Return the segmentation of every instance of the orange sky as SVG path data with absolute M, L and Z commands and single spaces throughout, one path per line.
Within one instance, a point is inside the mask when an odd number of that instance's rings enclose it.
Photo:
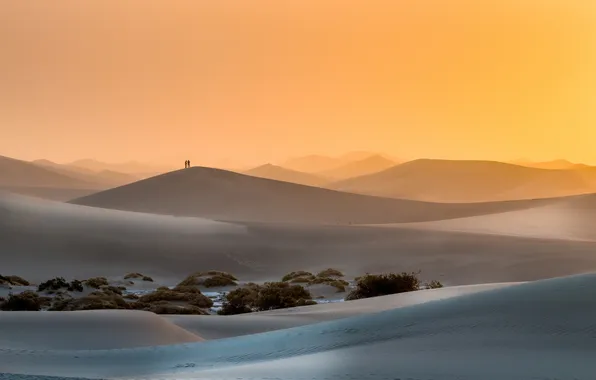
M 592 0 L 381 0 L 359 1 L 347 0 L 155 1 L 151 0 L 85 1 L 5 1 L 0 1 L 0 154 L 24 159 L 47 158 L 61 162 L 86 157 L 112 161 L 135 159 L 152 162 L 175 162 L 190 157 L 195 164 L 228 161 L 268 162 L 306 153 L 336 154 L 351 150 L 379 150 L 405 159 L 418 157 L 508 159 L 526 157 L 538 159 L 563 158 L 596 164 L 596 3 Z

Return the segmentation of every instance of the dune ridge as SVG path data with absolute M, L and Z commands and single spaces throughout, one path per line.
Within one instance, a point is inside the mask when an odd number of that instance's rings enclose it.
M 292 223 L 345 224 L 396 223 L 438 220 L 500 212 L 525 208 L 558 201 L 554 199 L 476 203 L 435 203 L 374 197 L 347 193 L 254 177 L 218 169 L 195 167 L 165 174 L 73 200 L 69 203 L 89 206 L 150 213 L 185 216 L 196 216 L 211 219 L 248 222 L 281 222 Z

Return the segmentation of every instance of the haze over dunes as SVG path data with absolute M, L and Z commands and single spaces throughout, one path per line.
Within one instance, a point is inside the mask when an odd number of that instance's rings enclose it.
M 445 204 L 383 198 L 339 192 L 331 190 L 253 177 L 218 169 L 195 167 L 165 174 L 74 200 L 70 203 L 105 208 L 171 215 L 204 217 L 212 219 L 242 221 L 343 224 L 410 222 L 452 218 L 518 209 L 540 204 L 541 201 L 525 201 L 503 203 L 463 204 Z
M 552 170 L 531 168 L 491 161 L 461 161 L 424 159 L 408 162 L 380 172 L 333 183 L 329 187 L 337 190 L 386 197 L 413 199 L 440 202 L 472 202 L 542 198 L 589 193 L 595 191 L 596 171 L 588 169 L 584 170 Z
M 346 163 L 338 167 L 331 169 L 322 171 L 317 174 L 337 180 L 339 180 L 370 174 L 382 171 L 396 165 L 397 163 L 380 155 L 373 155 L 367 157 Z
M 316 186 L 321 187 L 330 182 L 329 180 L 321 176 L 315 175 L 316 174 L 305 173 L 270 164 L 266 164 L 243 172 L 243 174 L 256 177 L 288 182 L 310 186 Z

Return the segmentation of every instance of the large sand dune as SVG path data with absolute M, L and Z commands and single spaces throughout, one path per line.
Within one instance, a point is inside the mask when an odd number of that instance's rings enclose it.
M 345 180 L 328 185 L 329 188 L 344 191 L 378 196 L 439 202 L 477 202 L 556 197 L 571 195 L 595 192 L 596 172 L 589 169 L 575 170 L 551 170 L 527 167 L 490 161 L 425 160 L 407 162 L 381 172 Z
M 92 276 L 121 276 L 129 271 L 146 273 L 157 279 L 171 279 L 176 282 L 192 272 L 212 269 L 228 271 L 245 280 L 278 280 L 289 271 L 300 270 L 316 271 L 331 267 L 344 271 L 349 277 L 371 272 L 422 270 L 423 280 L 437 279 L 449 285 L 532 280 L 596 270 L 595 242 L 545 239 L 432 230 L 423 227 L 389 228 L 354 226 L 289 225 L 272 223 L 220 223 L 204 219 L 135 213 L 44 201 L 4 194 L 0 199 L 0 259 L 2 263 L 2 274 L 17 274 L 33 281 L 42 281 L 54 276 L 86 278 Z M 586 210 L 584 216 L 578 214 L 577 219 L 588 218 L 591 212 Z
M 455 231 L 479 234 L 487 234 L 568 240 L 596 242 L 596 229 L 592 226 L 596 225 L 596 194 L 566 198 L 557 203 L 523 210 L 465 218 L 419 223 L 409 223 L 384 226 L 405 227 L 442 231 Z
M 262 178 L 305 185 L 310 186 L 322 187 L 330 181 L 324 177 L 313 174 L 301 172 L 270 164 L 266 164 L 245 171 L 242 173 L 247 175 Z
M 302 379 L 393 379 L 402 378 L 440 380 L 463 379 L 591 379 L 596 370 L 592 332 L 596 329 L 596 310 L 591 289 L 596 288 L 596 275 L 590 274 L 522 284 L 388 310 L 264 333 L 203 342 L 160 346 L 101 350 L 72 350 L 0 349 L 0 371 L 7 380 L 22 379 L 21 375 L 91 378 L 166 379 Z
M 471 204 L 444 204 L 383 198 L 352 194 L 254 177 L 217 169 L 197 167 L 169 173 L 74 200 L 70 203 L 97 207 L 150 213 L 185 216 L 195 216 L 213 219 L 239 221 L 340 224 L 395 223 L 439 220 L 522 209 L 552 202 L 557 200 L 537 200 Z

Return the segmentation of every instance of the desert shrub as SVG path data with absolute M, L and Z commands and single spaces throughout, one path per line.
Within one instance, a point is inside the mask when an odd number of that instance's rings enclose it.
M 314 277 L 304 276 L 302 277 L 296 277 L 288 281 L 288 282 L 293 283 L 310 283 L 310 282 L 313 278 Z
M 240 314 L 249 312 L 270 310 L 287 308 L 314 304 L 311 293 L 300 285 L 292 285 L 286 282 L 270 282 L 262 285 L 251 284 L 245 287 L 237 289 L 227 294 L 221 310 L 217 313 L 223 315 Z
M 212 287 L 235 286 L 237 285 L 237 278 L 229 273 L 225 272 L 215 271 L 210 271 L 206 272 L 197 272 L 188 276 L 182 281 L 177 286 L 197 286 Z
M 204 279 L 203 286 L 208 288 L 215 287 L 236 286 L 237 282 L 227 277 L 216 275 L 215 276 Z
M 138 295 L 131 293 L 129 294 L 127 294 L 122 297 L 129 300 L 138 300 L 140 297 Z
M 149 282 L 153 282 L 154 280 L 150 277 L 137 272 L 133 273 L 129 273 L 124 276 L 125 281 L 126 280 L 131 279 L 140 279 L 143 281 Z
M 425 288 L 428 289 L 432 289 L 443 288 L 443 284 L 441 282 L 434 280 L 425 284 Z
M 68 285 L 67 290 L 70 291 L 77 292 L 81 292 L 85 289 L 83 289 L 83 284 L 81 281 L 77 280 L 74 280 Z
M 104 277 L 96 277 L 88 279 L 82 283 L 85 283 L 83 284 L 91 288 L 98 289 L 102 287 L 103 286 L 107 286 L 109 285 L 108 280 Z
M 418 273 L 409 273 L 403 272 L 400 274 L 393 274 L 395 273 L 375 275 L 368 274 L 359 278 L 356 288 L 347 295 L 346 300 L 351 300 L 374 297 L 413 291 L 420 289 L 420 282 L 418 278 Z
M 54 311 L 66 311 L 89 310 L 122 309 L 130 309 L 129 305 L 121 296 L 114 294 L 107 294 L 102 292 L 96 291 L 84 297 L 58 300 L 55 302 L 49 310 Z
M 218 311 L 218 314 L 223 315 L 231 315 L 249 313 L 253 311 L 253 306 L 258 295 L 258 289 L 252 286 L 235 289 L 228 293 L 225 298 L 222 308 Z
M 5 285 L 22 286 L 30 286 L 31 284 L 26 280 L 21 277 L 14 275 L 8 276 L 4 276 L 0 275 L 0 285 L 5 284 Z
M 151 293 L 141 296 L 138 300 L 138 302 L 143 303 L 150 304 L 163 301 L 172 302 L 183 302 L 195 306 L 203 308 L 209 308 L 213 306 L 213 301 L 208 297 L 204 295 L 197 289 L 193 288 L 193 291 L 183 291 L 189 288 L 177 287 L 177 289 L 157 290 Z
M 43 305 L 44 300 L 39 297 L 35 292 L 30 291 L 26 291 L 18 294 L 10 294 L 7 300 L 4 301 L 0 306 L 0 310 L 5 311 L 40 311 Z
M 318 273 L 316 277 L 324 278 L 335 277 L 344 277 L 344 274 L 340 271 L 332 268 L 328 268 Z
M 170 290 L 170 288 L 165 286 L 161 286 L 156 289 L 158 291 L 166 291 Z
M 134 272 L 136 273 L 129 273 L 124 276 L 124 279 L 136 279 L 144 277 L 144 275 L 140 273 Z
M 288 282 L 294 279 L 301 277 L 305 277 L 310 278 L 314 277 L 312 273 L 304 271 L 295 271 L 287 274 L 282 278 L 282 282 Z
M 101 288 L 101 292 L 102 291 L 106 294 L 111 294 L 122 295 L 122 291 L 127 289 L 123 287 L 109 286 L 104 286 L 102 287 Z
M 43 292 L 54 293 L 61 290 L 65 290 L 75 292 L 83 292 L 83 283 L 78 280 L 74 280 L 69 283 L 62 277 L 58 277 L 42 283 L 38 286 L 38 292 Z

